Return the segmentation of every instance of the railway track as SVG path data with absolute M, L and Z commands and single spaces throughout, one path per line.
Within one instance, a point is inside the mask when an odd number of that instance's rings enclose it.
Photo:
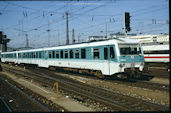
M 110 77 L 106 77 L 105 80 L 106 81 L 113 83 L 114 82 L 119 84 L 123 84 L 135 87 L 145 88 L 153 90 L 156 90 L 169 92 L 170 88 L 169 85 L 165 84 L 158 83 L 154 83 L 147 81 L 151 78 L 148 76 L 143 76 L 141 80 L 137 79 L 127 79 L 129 80 L 125 79 L 122 79 L 114 77 L 108 76 Z M 39 71 L 47 71 L 47 73 L 52 73 L 54 74 L 51 70 L 39 68 Z M 28 69 L 33 71 L 38 68 L 34 68 L 27 66 Z M 74 75 L 78 76 L 82 76 L 84 75 L 82 75 L 78 73 L 74 73 Z M 95 79 L 99 79 L 100 78 L 96 78 L 93 76 L 92 75 L 91 78 Z M 69 73 L 63 72 L 62 73 L 63 74 L 67 74 Z M 59 72 L 60 75 L 61 72 Z M 84 76 L 85 77 L 87 76 L 85 75 Z M 88 76 L 86 77 L 91 77 L 89 76 Z
M 169 63 L 146 63 L 144 69 L 145 69 L 145 73 L 143 73 L 147 76 L 149 76 L 153 75 L 153 76 L 161 78 L 165 78 L 169 79 L 170 78 L 169 74 L 170 76 L 170 70 L 169 72 L 170 68 L 170 67 Z
M 86 100 L 87 99 L 91 99 L 104 105 L 107 106 L 113 111 L 165 111 L 169 110 L 169 108 L 165 106 L 148 102 L 140 99 L 135 99 L 135 98 L 124 95 L 118 94 L 117 92 L 111 91 L 98 87 L 91 86 L 71 79 L 60 76 L 61 75 L 58 76 L 52 72 L 50 72 L 47 70 L 42 70 L 38 72 L 37 70 L 31 70 L 32 72 L 27 71 L 23 71 L 10 68 L 11 69 L 4 68 L 4 70 L 9 72 L 14 73 L 18 75 L 23 76 L 30 78 L 31 78 L 42 83 L 51 86 L 49 87 L 53 87 L 54 83 L 57 82 L 59 83 L 59 89 L 68 92 L 73 93 L 80 96 Z
M 1 105 L 0 111 L 3 112 L 12 112 L 11 108 L 9 106 L 5 101 L 3 98 L 3 97 L 0 96 L 0 107 Z
M 125 80 L 114 78 L 115 79 L 107 78 L 106 77 L 106 81 L 113 82 L 120 84 L 124 84 L 130 86 L 136 87 L 145 88 L 153 90 L 157 90 L 169 92 L 170 88 L 169 85 L 165 84 L 157 83 L 153 83 L 146 80 L 142 80 L 134 79 Z
M 105 81 L 111 82 L 112 83 L 114 82 L 120 84 L 124 84 L 130 86 L 136 87 L 145 88 L 153 90 L 156 90 L 169 92 L 170 90 L 170 89 L 169 85 L 165 84 L 157 83 L 150 82 L 147 80 L 151 79 L 151 76 L 145 76 L 145 75 L 140 79 L 122 79 L 115 77 L 108 76 L 110 77 L 105 77 Z M 50 72 L 54 74 L 53 71 L 50 70 L 45 68 L 41 69 L 43 68 L 39 68 L 39 72 L 40 71 L 47 71 L 49 74 Z M 27 67 L 28 69 L 34 71 L 36 69 L 38 69 L 37 67 L 35 68 L 28 66 Z M 93 76 L 85 75 L 84 76 L 84 77 L 91 77 L 93 79 L 98 79 L 98 80 L 100 79 Z M 79 73 L 72 73 L 72 75 L 81 76 L 82 76 L 84 75 L 82 75 Z M 59 71 L 56 73 L 63 74 L 70 74 L 67 72 L 59 72 Z
M 3 106 L 2 111 L 10 112 L 17 111 L 41 111 L 50 112 L 50 110 L 46 107 L 40 103 L 32 97 L 28 95 L 28 94 L 24 92 L 19 88 L 12 82 L 1 76 L 0 78 L 1 84 L 3 87 L 0 88 L 1 92 L 0 96 L 1 94 L 0 99 L 4 107 Z M 31 108 L 33 109 L 30 109 Z

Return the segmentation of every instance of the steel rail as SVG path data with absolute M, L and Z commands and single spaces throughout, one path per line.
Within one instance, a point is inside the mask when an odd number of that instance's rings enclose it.
M 111 92 L 101 88 L 100 87 L 98 91 L 97 90 L 98 88 L 97 87 L 93 87 L 82 83 L 81 84 L 78 89 L 78 84 L 70 83 L 72 82 L 67 82 L 63 80 L 63 81 L 53 77 L 51 77 L 49 73 L 47 74 L 44 73 L 46 72 L 39 72 L 39 74 L 31 73 L 32 75 L 34 74 L 35 76 L 44 77 L 47 79 L 52 80 L 56 80 L 53 82 L 57 81 L 63 84 L 63 85 L 67 85 L 67 87 L 70 87 L 69 90 L 71 87 L 76 89 L 71 90 L 76 93 L 79 93 L 74 91 L 76 90 L 82 92 L 87 93 L 89 96 L 90 94 L 93 98 L 93 93 L 95 97 L 102 98 L 102 96 L 104 96 L 103 99 L 104 101 L 104 97 L 107 103 L 111 102 L 112 104 L 112 102 L 116 104 L 116 103 L 120 106 L 124 106 L 128 110 L 135 111 L 140 110 L 144 110 L 144 105 L 146 109 L 150 108 L 151 110 L 152 106 L 156 108 L 154 109 L 161 110 L 167 110 L 168 108 L 166 106 L 158 105 L 151 103 L 145 102 L 141 100 L 141 101 L 139 100 L 135 101 L 137 99 L 129 97 L 131 98 L 129 100 L 127 97 L 128 102 L 124 102 L 124 103 L 120 101 L 122 97 L 123 98 L 126 99 L 124 94 L 124 96 L 122 95 L 121 97 L 121 94 L 117 94 L 117 95 L 116 97 L 115 95 L 115 100 L 112 100 L 114 99 L 109 97 L 113 97 L 114 93 L 116 95 L 116 93 L 115 92 Z M 134 100 L 134 104 L 130 103 L 131 99 L 135 99 Z M 23 73 L 31 75 L 30 74 L 29 72 L 25 72 Z M 135 103 L 141 103 L 140 106 L 139 106 Z M 119 97 L 120 95 L 120 97 L 116 102 L 116 98 Z M 122 99 L 122 101 L 126 101 L 124 100 Z M 88 89 L 86 89 L 87 87 Z M 87 92 L 85 91 L 87 90 Z M 91 90 L 91 94 L 90 92 Z M 142 106 L 143 104 L 143 108 Z M 21 70 L 20 71 L 21 73 Z M 106 96 L 107 95 L 109 96 Z M 115 106 L 116 108 L 116 105 Z M 122 109 L 123 111 L 123 108 Z

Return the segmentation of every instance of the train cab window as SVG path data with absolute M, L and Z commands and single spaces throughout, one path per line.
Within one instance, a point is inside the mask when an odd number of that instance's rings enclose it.
M 50 51 L 49 53 L 49 58 L 51 58 L 52 57 L 52 53 Z
M 61 50 L 60 53 L 61 58 L 63 58 L 63 50 Z
M 114 50 L 113 47 L 110 47 L 110 57 L 111 59 L 115 58 Z
M 99 48 L 94 48 L 94 59 L 99 59 Z
M 86 58 L 86 49 L 81 49 L 81 58 L 84 59 Z
M 65 50 L 65 58 L 68 58 L 68 52 L 69 51 Z
M 75 58 L 79 58 L 79 49 L 76 49 L 75 52 Z
M 52 57 L 55 58 L 55 51 L 52 52 Z
M 59 51 L 56 51 L 56 58 L 59 58 Z
M 108 48 L 104 48 L 104 59 L 108 59 Z
M 73 58 L 73 50 L 70 50 L 70 58 Z

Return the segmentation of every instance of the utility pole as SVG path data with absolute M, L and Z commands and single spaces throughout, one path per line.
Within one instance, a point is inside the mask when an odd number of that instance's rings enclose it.
M 81 36 L 79 32 L 78 39 L 78 44 L 80 41 L 80 36 Z
M 76 43 L 75 42 L 75 40 L 74 29 L 72 29 L 72 44 Z
M 68 28 L 69 30 L 68 25 L 68 12 L 64 13 L 66 14 L 66 45 L 70 44 L 69 43 L 69 32 Z
M 48 19 L 48 31 L 47 29 L 48 35 L 48 47 L 50 47 L 50 32 L 49 34 L 50 30 L 49 27 L 50 29 L 50 24 Z
M 28 34 L 26 34 L 26 48 L 30 47 L 29 46 Z
M 105 29 L 106 32 L 106 39 L 107 37 L 107 22 L 106 24 L 106 28 L 105 26 L 106 30 Z

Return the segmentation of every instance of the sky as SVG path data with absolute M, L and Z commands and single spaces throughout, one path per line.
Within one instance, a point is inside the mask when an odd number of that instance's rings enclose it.
M 0 1 L 0 31 L 1 31 L 8 36 L 6 37 L 12 40 L 8 44 L 9 47 L 17 48 L 20 47 L 25 47 L 26 43 L 26 34 L 28 34 L 29 44 L 30 47 L 39 48 L 44 47 L 48 47 L 48 38 L 50 41 L 50 46 L 62 45 L 66 43 L 66 17 L 65 13 L 68 12 L 69 32 L 69 36 L 70 44 L 72 41 L 72 28 L 75 32 L 75 39 L 78 43 L 78 36 L 81 42 L 86 41 L 89 36 L 106 36 L 106 30 L 108 35 L 119 32 L 124 33 L 124 13 L 129 11 L 131 18 L 130 23 L 131 31 L 128 33 L 134 33 L 138 35 L 169 33 L 169 0 L 103 0 L 105 1 L 99 0 L 61 0 L 55 1 Z M 50 32 L 46 32 L 49 28 Z

